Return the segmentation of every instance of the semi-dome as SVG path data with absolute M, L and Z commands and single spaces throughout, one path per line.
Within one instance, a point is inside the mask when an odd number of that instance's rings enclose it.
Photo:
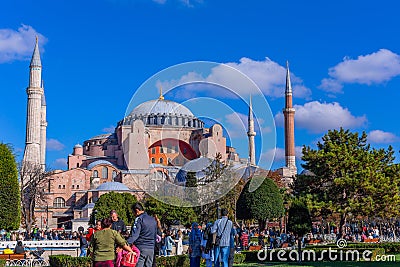
M 134 108 L 134 110 L 129 114 L 131 115 L 135 115 L 139 116 L 139 115 L 162 114 L 169 114 L 181 116 L 185 116 L 194 117 L 193 113 L 186 107 L 183 105 L 179 103 L 173 101 L 161 99 L 157 99 L 155 100 L 151 100 L 143 103 Z

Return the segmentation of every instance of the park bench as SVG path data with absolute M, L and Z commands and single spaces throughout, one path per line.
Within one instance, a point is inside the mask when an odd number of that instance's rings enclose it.
M 9 260 L 20 260 L 24 259 L 25 254 L 0 254 L 0 259 L 3 259 L 8 261 Z
M 250 246 L 249 249 L 251 251 L 258 251 L 262 249 L 262 246 L 260 245 L 256 245 L 254 246 Z
M 364 238 L 364 243 L 378 243 L 380 239 L 378 238 L 367 239 L 369 238 L 365 239 Z
M 288 248 L 289 244 L 290 243 L 283 243 L 281 247 L 282 248 Z
M 308 240 L 307 244 L 315 245 L 321 243 L 322 241 L 318 239 L 314 239 L 309 241 Z

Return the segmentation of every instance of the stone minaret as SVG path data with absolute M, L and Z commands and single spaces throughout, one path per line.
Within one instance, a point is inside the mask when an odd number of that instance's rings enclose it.
M 285 96 L 285 108 L 283 109 L 284 117 L 285 142 L 285 152 L 286 166 L 293 174 L 293 175 L 297 173 L 295 158 L 295 153 L 294 130 L 294 121 L 295 109 L 293 108 L 292 97 L 292 90 L 290 77 L 289 65 L 287 61 L 286 83 Z
M 24 162 L 28 162 L 36 164 L 41 164 L 41 136 L 42 104 L 42 98 L 44 94 L 44 90 L 41 86 L 41 77 L 42 69 L 40 56 L 38 44 L 38 39 L 36 36 L 36 42 L 34 50 L 30 64 L 30 70 L 29 85 L 26 90 L 28 98 L 27 107 L 26 134 L 25 148 L 23 160 Z
M 252 107 L 252 100 L 250 95 L 249 107 L 248 120 L 248 131 L 247 133 L 248 137 L 249 157 L 249 163 L 252 165 L 256 165 L 255 152 L 255 137 L 256 133 L 254 130 L 254 121 Z
M 41 150 L 40 159 L 43 171 L 45 168 L 46 160 L 45 162 L 46 156 L 46 132 L 47 128 L 46 109 L 46 102 L 44 93 L 43 94 L 41 100 L 41 123 L 40 134 L 41 132 L 40 139 L 40 148 Z M 42 88 L 44 92 L 44 90 L 44 84 L 42 81 Z

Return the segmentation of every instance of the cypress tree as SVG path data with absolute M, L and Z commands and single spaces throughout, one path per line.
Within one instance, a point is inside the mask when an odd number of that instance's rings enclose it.
M 17 166 L 14 155 L 10 146 L 2 143 L 0 143 L 0 229 L 12 229 L 14 230 L 19 228 L 21 220 L 21 212 L 20 193 L 18 179 L 18 171 Z

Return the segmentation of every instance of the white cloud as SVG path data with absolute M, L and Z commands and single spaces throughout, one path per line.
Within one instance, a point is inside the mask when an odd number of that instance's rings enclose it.
M 49 151 L 60 151 L 64 149 L 65 145 L 63 144 L 59 141 L 55 139 L 48 139 L 46 143 L 46 146 Z
M 115 130 L 115 126 L 111 125 L 108 127 L 106 127 L 102 129 L 103 132 L 108 133 L 113 133 Z
M 63 158 L 59 158 L 55 160 L 52 165 L 54 168 L 63 169 L 65 169 L 67 166 L 67 159 Z
M 0 29 L 0 63 L 6 62 L 10 62 L 16 60 L 24 60 L 29 59 L 32 54 L 34 48 L 35 40 L 35 36 L 38 36 L 39 40 L 39 45 L 42 46 L 47 42 L 47 38 L 41 34 L 37 32 L 34 28 L 28 25 L 22 25 L 17 31 L 12 29 Z M 43 52 L 43 49 L 40 50 Z
M 340 92 L 344 83 L 348 83 L 367 84 L 367 85 L 383 83 L 388 81 L 394 77 L 400 75 L 400 55 L 386 49 L 380 49 L 379 51 L 366 55 L 361 55 L 356 59 L 344 58 L 342 62 L 329 69 L 329 74 L 330 78 L 323 79 L 320 86 L 321 89 L 332 92 Z
M 307 129 L 309 132 L 316 133 L 323 133 L 331 129 L 336 129 L 341 127 L 346 128 L 351 128 L 362 127 L 367 123 L 367 119 L 365 115 L 357 117 L 351 114 L 351 113 L 348 109 L 343 107 L 338 102 L 328 103 L 321 103 L 317 101 L 313 101 L 303 104 L 305 105 L 295 105 L 294 107 L 296 111 L 295 116 L 295 127 Z M 275 115 L 275 121 L 278 126 L 283 126 L 284 118 L 283 113 L 279 113 Z
M 238 75 L 237 70 L 249 77 L 260 89 L 264 95 L 272 97 L 283 97 L 284 95 L 286 80 L 286 68 L 267 58 L 262 61 L 258 61 L 243 57 L 239 63 L 231 62 L 211 68 L 211 73 L 207 76 L 203 76 L 195 71 L 191 71 L 177 79 L 165 81 L 158 81 L 156 85 L 157 87 L 161 86 L 167 90 L 182 84 L 198 82 L 217 84 L 222 85 L 238 95 L 247 97 L 250 94 L 258 94 L 257 90 L 253 83 L 242 75 Z M 194 96 L 198 93 L 199 88 L 215 96 L 220 96 L 231 97 L 227 90 L 217 90 L 212 86 L 207 86 L 203 85 L 185 86 L 184 90 L 180 90 L 178 94 L 182 93 L 189 97 Z M 291 78 L 294 98 L 295 97 L 308 99 L 311 95 L 311 90 L 305 86 L 300 78 L 291 73 Z
M 372 143 L 377 143 L 384 144 L 398 142 L 400 139 L 394 134 L 389 132 L 385 132 L 380 130 L 374 130 L 368 133 L 368 141 L 370 141 Z

